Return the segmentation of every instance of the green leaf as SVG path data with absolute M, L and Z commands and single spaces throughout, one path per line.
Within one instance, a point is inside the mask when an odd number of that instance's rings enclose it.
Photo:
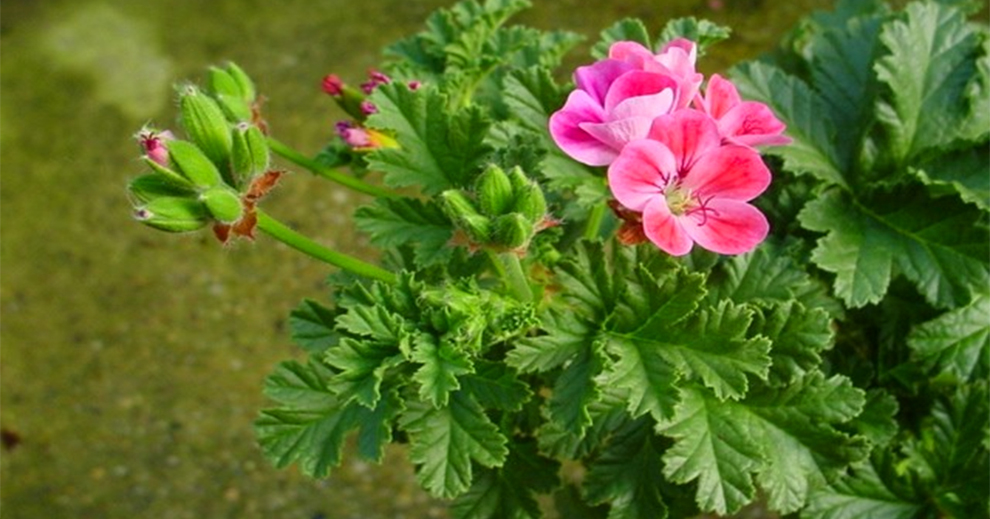
M 979 212 L 949 197 L 930 199 L 916 189 L 889 193 L 877 193 L 859 200 L 853 200 L 837 191 L 830 191 L 808 204 L 798 217 L 806 229 L 829 233 L 818 242 L 811 259 L 822 269 L 838 274 L 834 285 L 835 293 L 853 308 L 877 302 L 885 295 L 895 267 L 914 283 L 928 301 L 938 307 L 947 308 L 964 304 L 970 300 L 976 287 L 986 286 L 990 278 L 987 265 L 990 248 L 986 227 L 977 224 L 981 217 Z
M 461 388 L 458 378 L 474 371 L 473 363 L 466 353 L 457 349 L 450 343 L 442 340 L 437 345 L 437 338 L 421 332 L 415 338 L 411 360 L 421 364 L 411 378 L 420 384 L 419 396 L 439 408 L 448 405 L 448 398 L 451 392 Z
M 378 198 L 373 205 L 360 207 L 353 217 L 357 227 L 370 235 L 372 243 L 383 249 L 395 248 L 408 244 L 412 245 L 416 264 L 421 267 L 425 267 L 448 262 L 452 256 L 453 248 L 448 245 L 454 235 L 454 226 L 435 202 L 406 198 Z
M 292 340 L 308 352 L 312 354 L 318 354 L 337 343 L 338 339 L 334 329 L 335 312 L 319 303 L 310 299 L 306 299 L 295 309 L 289 314 L 289 327 Z
M 975 72 L 974 57 L 981 40 L 961 10 L 933 2 L 913 2 L 905 8 L 903 20 L 896 20 L 884 26 L 880 38 L 889 53 L 878 60 L 875 67 L 878 79 L 888 87 L 888 94 L 877 104 L 877 116 L 887 131 L 889 150 L 896 164 L 902 164 L 929 148 L 944 147 L 959 137 L 958 130 L 966 116 L 965 88 Z
M 428 403 L 419 401 L 407 401 L 407 409 L 399 416 L 400 427 L 409 434 L 411 446 L 409 453 L 411 461 L 417 465 L 417 479 L 426 490 L 436 497 L 452 498 L 462 494 L 469 489 L 473 481 L 472 460 L 485 467 L 497 467 L 504 463 L 508 454 L 507 441 L 486 415 L 478 403 L 468 395 L 460 391 L 450 394 L 449 406 L 437 408 Z
M 631 519 L 648 518 L 663 519 L 668 516 L 668 509 L 664 502 L 662 487 L 665 483 L 662 472 L 663 466 L 661 455 L 666 447 L 662 439 L 653 433 L 650 419 L 641 419 L 626 426 L 613 436 L 601 454 L 590 465 L 583 484 L 583 492 L 586 500 L 592 504 L 611 504 L 608 519 Z
M 461 377 L 460 381 L 465 391 L 473 396 L 481 406 L 487 409 L 496 409 L 506 411 L 519 411 L 526 402 L 533 396 L 529 384 L 519 379 L 514 370 L 502 363 L 477 360 L 474 364 L 475 372 Z
M 687 319 L 672 325 L 666 322 L 662 314 L 658 314 L 639 329 L 629 334 L 613 334 L 613 340 L 632 342 L 644 350 L 652 350 L 683 373 L 699 377 L 705 385 L 713 390 L 719 399 L 737 399 L 744 396 L 749 386 L 748 375 L 753 375 L 761 379 L 766 379 L 770 364 L 770 341 L 764 338 L 746 338 L 746 332 L 752 321 L 752 309 L 724 301 L 717 306 L 705 308 L 693 314 Z M 659 420 L 665 413 L 653 414 Z
M 312 361 L 305 365 L 294 361 L 282 362 L 266 381 L 265 394 L 280 404 L 277 408 L 263 410 L 254 425 L 264 454 L 279 468 L 296 462 L 302 472 L 312 477 L 326 477 L 341 461 L 345 437 L 355 428 L 361 427 L 359 437 L 360 453 L 368 459 L 380 460 L 385 445 L 391 441 L 391 422 L 402 405 L 395 397 L 381 399 L 374 409 L 365 408 L 355 401 L 345 402 L 336 397 L 325 384 L 335 375 L 330 369 L 318 362 Z
M 348 337 L 341 340 L 337 346 L 327 350 L 324 355 L 325 362 L 339 371 L 327 385 L 336 394 L 344 400 L 355 399 L 362 405 L 370 409 L 377 405 L 381 396 L 380 388 L 387 369 L 401 363 L 402 359 L 397 346 L 355 339 Z
M 984 145 L 939 155 L 918 165 L 917 169 L 910 170 L 927 185 L 942 189 L 948 188 L 958 194 L 963 201 L 974 204 L 983 211 L 990 212 L 990 175 L 987 175 L 987 157 L 990 153 L 990 149 Z
M 708 48 L 721 41 L 728 39 L 731 34 L 731 29 L 725 26 L 721 26 L 704 19 L 699 20 L 693 17 L 671 19 L 665 26 L 657 40 L 657 49 L 661 49 L 666 44 L 677 38 L 685 38 L 697 44 L 697 53 L 698 57 L 704 56 Z
M 963 381 L 986 378 L 990 372 L 990 322 L 987 317 L 990 313 L 990 296 L 981 295 L 968 305 L 945 313 L 938 318 L 915 327 L 908 336 L 908 345 L 913 350 L 914 356 L 925 368 L 941 374 L 951 373 Z
M 811 81 L 816 91 L 820 93 L 836 128 L 843 129 L 836 134 L 837 150 L 842 159 L 842 163 L 849 164 L 856 156 L 866 133 L 870 128 L 873 116 L 873 108 L 878 91 L 876 78 L 873 71 L 873 60 L 878 51 L 881 25 L 885 17 L 880 12 L 870 15 L 853 17 L 838 27 L 815 34 L 806 51 L 811 61 Z
M 770 352 L 771 364 L 769 372 L 769 383 L 773 385 L 787 385 L 817 369 L 822 362 L 821 353 L 832 347 L 834 339 L 831 320 L 826 312 L 821 308 L 808 308 L 796 301 L 790 301 L 766 307 L 759 307 L 749 332 L 751 336 L 759 335 L 770 340 L 773 346 Z
M 794 140 L 790 145 L 768 148 L 767 153 L 781 157 L 786 170 L 798 173 L 806 173 L 826 183 L 847 187 L 848 182 L 844 175 L 845 167 L 834 144 L 836 130 L 825 101 L 821 96 L 796 77 L 788 74 L 773 65 L 757 62 L 746 62 L 731 69 L 731 75 L 742 97 L 748 100 L 762 102 L 768 105 L 787 126 L 785 134 Z
M 923 507 L 910 496 L 905 496 L 892 480 L 894 476 L 887 474 L 881 475 L 877 469 L 893 465 L 889 457 L 880 458 L 854 465 L 850 475 L 844 477 L 828 486 L 817 490 L 810 495 L 808 506 L 801 515 L 810 519 L 914 519 L 920 516 Z
M 603 59 L 607 57 L 609 49 L 613 43 L 621 41 L 631 41 L 639 43 L 650 49 L 651 41 L 647 28 L 640 19 L 632 18 L 627 18 L 618 21 L 601 32 L 599 41 L 591 48 L 591 55 L 596 59 Z
M 866 455 L 863 440 L 841 433 L 834 425 L 852 420 L 862 409 L 864 400 L 862 391 L 855 389 L 847 379 L 838 376 L 828 379 L 816 372 L 785 388 L 760 387 L 738 402 L 718 400 L 699 388 L 686 387 L 682 389 L 683 398 L 673 419 L 659 425 L 660 432 L 676 441 L 664 455 L 664 473 L 672 482 L 683 483 L 697 480 L 697 502 L 702 509 L 720 513 L 733 512 L 751 501 L 755 495 L 754 474 L 767 494 L 771 508 L 783 512 L 795 511 L 804 505 L 809 490 L 825 481 L 826 477 Z
M 540 455 L 532 441 L 515 441 L 510 444 L 510 453 L 503 467 L 498 469 L 483 469 L 478 471 L 469 490 L 455 499 L 451 506 L 451 512 L 455 518 L 472 519 L 539 519 L 542 515 L 539 505 L 534 496 L 535 492 L 549 492 L 559 484 L 558 471 L 561 464 Z
M 538 336 L 524 338 L 516 342 L 513 348 L 507 353 L 506 363 L 524 373 L 544 372 L 561 366 L 598 341 L 598 330 L 593 324 L 578 316 L 578 312 L 551 310 L 544 313 L 541 328 L 547 332 Z
M 538 132 L 545 144 L 551 144 L 549 135 L 546 131 L 550 114 L 562 106 L 568 92 L 556 84 L 550 70 L 544 67 L 532 67 L 525 69 L 516 69 L 511 71 L 505 79 L 503 96 L 510 113 L 523 127 L 533 131 Z
M 426 195 L 435 195 L 447 189 L 465 187 L 471 183 L 478 172 L 483 159 L 490 151 L 482 141 L 488 132 L 489 123 L 479 108 L 452 109 L 448 104 L 446 97 L 435 88 L 427 85 L 415 90 L 397 82 L 379 86 L 369 98 L 379 110 L 370 116 L 365 124 L 372 128 L 392 132 L 400 147 L 396 148 L 386 147 L 378 148 L 368 155 L 369 168 L 383 172 L 385 181 L 390 187 L 418 186 Z

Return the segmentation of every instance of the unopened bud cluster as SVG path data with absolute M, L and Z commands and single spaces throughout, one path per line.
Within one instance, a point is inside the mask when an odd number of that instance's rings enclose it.
M 363 152 L 383 147 L 397 147 L 398 145 L 392 137 L 384 133 L 364 126 L 364 122 L 368 116 L 377 112 L 377 107 L 367 98 L 378 86 L 392 82 L 391 78 L 381 71 L 371 70 L 368 74 L 368 80 L 364 82 L 357 88 L 345 83 L 335 74 L 331 74 L 324 77 L 321 84 L 323 91 L 334 99 L 340 108 L 354 119 L 338 121 L 335 125 L 336 133 L 345 144 L 351 149 L 358 152 Z M 409 88 L 416 90 L 420 86 L 419 82 L 414 81 L 408 83 Z
M 445 213 L 466 236 L 471 246 L 477 248 L 487 248 L 499 251 L 509 251 L 524 252 L 535 234 L 556 223 L 547 215 L 547 206 L 543 192 L 538 183 L 528 178 L 519 166 L 506 171 L 492 164 L 478 177 L 472 193 L 454 189 L 443 192 L 440 196 Z
M 218 237 L 225 241 L 230 232 L 250 238 L 254 225 L 254 202 L 258 198 L 245 195 L 257 191 L 251 188 L 261 177 L 270 182 L 270 153 L 257 107 L 257 96 L 253 81 L 238 67 L 232 63 L 223 68 L 214 67 L 209 70 L 207 91 L 191 84 L 180 86 L 178 90 L 181 126 L 188 140 L 177 138 L 172 132 L 144 128 L 137 136 L 150 172 L 136 178 L 128 185 L 135 207 L 134 218 L 152 227 L 171 232 L 193 231 L 213 223 Z

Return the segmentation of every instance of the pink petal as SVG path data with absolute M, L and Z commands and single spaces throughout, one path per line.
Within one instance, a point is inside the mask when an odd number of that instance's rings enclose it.
M 645 63 L 654 61 L 654 53 L 649 49 L 638 42 L 628 41 L 620 41 L 612 44 L 609 50 L 609 58 L 626 62 L 632 64 L 637 68 L 642 69 Z
M 767 237 L 769 225 L 764 215 L 755 207 L 747 203 L 733 200 L 712 199 L 703 211 L 699 210 L 681 218 L 683 228 L 693 241 L 705 249 L 721 254 L 740 254 L 751 251 Z
M 631 142 L 624 147 L 618 157 L 612 163 L 607 172 L 609 185 L 614 196 L 623 206 L 634 211 L 642 211 L 653 199 L 664 199 L 663 190 L 675 174 L 675 158 L 666 147 L 657 142 L 643 139 Z
M 681 256 L 689 253 L 693 245 L 693 241 L 681 218 L 675 217 L 670 211 L 664 197 L 657 197 L 647 204 L 643 212 L 643 230 L 648 239 L 663 251 L 675 256 Z M 692 225 L 689 221 L 687 225 Z
M 606 112 L 612 112 L 617 105 L 629 98 L 657 94 L 667 89 L 676 90 L 678 84 L 670 77 L 654 73 L 639 71 L 632 71 L 624 74 L 613 82 L 606 95 L 604 105 Z
M 577 89 L 586 91 L 590 97 L 596 101 L 598 105 L 603 106 L 606 94 L 614 81 L 625 73 L 637 69 L 633 65 L 614 59 L 606 59 L 587 66 L 578 67 L 573 75 Z
M 554 141 L 566 154 L 582 163 L 596 166 L 607 165 L 618 154 L 611 146 L 605 144 L 581 128 L 584 123 L 599 123 L 604 121 L 605 115 L 602 107 L 595 102 L 589 94 L 581 90 L 575 90 L 568 97 L 563 108 L 551 115 L 549 122 L 549 130 Z
M 786 144 L 790 142 L 789 138 L 781 135 L 786 127 L 780 120 L 776 118 L 770 108 L 763 103 L 747 101 L 734 106 L 724 114 L 718 122 L 719 132 L 730 141 L 749 146 Z
M 742 102 L 734 84 L 717 74 L 713 74 L 709 80 L 705 93 L 703 103 L 705 111 L 715 119 L 719 119 L 732 108 Z
M 683 176 L 682 186 L 703 201 L 711 198 L 736 200 L 745 202 L 755 197 L 764 191 L 771 181 L 771 173 L 755 150 L 747 147 L 735 145 L 725 145 L 702 155 L 688 174 Z
M 721 140 L 715 121 L 705 114 L 695 110 L 679 110 L 669 114 L 658 117 L 654 120 L 648 135 L 650 139 L 656 140 L 664 144 L 678 158 L 678 169 L 683 175 L 691 168 L 699 156 L 720 146 Z
M 667 88 L 655 94 L 630 97 L 623 100 L 614 107 L 608 115 L 613 120 L 632 117 L 646 118 L 647 122 L 645 130 L 640 137 L 645 137 L 654 118 L 670 112 L 674 98 L 674 92 L 672 88 Z
M 603 123 L 581 123 L 578 127 L 613 150 L 617 154 L 628 143 L 635 140 L 644 138 L 648 133 L 652 119 L 645 117 L 630 117 L 625 119 Z

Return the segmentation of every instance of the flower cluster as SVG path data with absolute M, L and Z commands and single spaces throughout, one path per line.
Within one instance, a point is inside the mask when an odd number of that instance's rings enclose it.
M 377 107 L 366 98 L 380 85 L 391 83 L 392 79 L 383 72 L 371 69 L 368 73 L 368 80 L 362 83 L 358 90 L 343 82 L 340 77 L 335 74 L 326 75 L 322 80 L 321 85 L 323 92 L 331 96 L 345 112 L 352 116 L 354 120 L 341 120 L 335 123 L 335 129 L 338 136 L 352 149 L 356 151 L 366 151 L 382 147 L 393 147 L 397 145 L 391 137 L 375 130 L 366 127 L 362 124 L 368 116 L 377 112 Z M 421 84 L 417 81 L 412 81 L 407 84 L 412 89 L 417 89 Z
M 702 89 L 705 77 L 695 70 L 697 46 L 684 38 L 671 41 L 656 54 L 638 43 L 625 41 L 612 44 L 607 58 L 575 70 L 575 88 L 562 108 L 551 116 L 549 123 L 550 134 L 561 149 L 577 161 L 593 166 L 608 166 L 607 179 L 617 203 L 612 206 L 624 223 L 619 235 L 627 244 L 648 240 L 671 255 L 686 255 L 695 244 L 720 254 L 740 254 L 751 250 L 765 238 L 770 227 L 764 215 L 748 202 L 763 192 L 770 183 L 770 173 L 754 146 L 787 144 L 790 140 L 782 134 L 786 126 L 762 103 L 743 101 L 733 83 L 714 73 Z

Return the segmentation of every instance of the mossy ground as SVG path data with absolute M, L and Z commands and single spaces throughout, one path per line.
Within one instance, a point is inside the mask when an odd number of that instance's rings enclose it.
M 148 121 L 171 127 L 176 112 L 171 93 L 172 81 L 201 77 L 206 65 L 234 59 L 252 75 L 267 98 L 266 115 L 276 137 L 309 154 L 318 150 L 341 115 L 319 89 L 319 78 L 331 71 L 357 83 L 376 62 L 381 46 L 415 30 L 440 0 L 281 0 L 57 1 L 5 0 L 1 19 L 2 63 L 0 107 L 0 202 L 2 346 L 0 424 L 8 441 L 0 459 L 4 518 L 379 518 L 444 516 L 443 508 L 418 489 L 401 447 L 390 449 L 384 466 L 369 465 L 352 457 L 326 481 L 311 481 L 292 469 L 277 470 L 261 457 L 250 425 L 266 402 L 260 393 L 264 378 L 277 361 L 302 355 L 288 340 L 285 316 L 304 297 L 325 298 L 326 268 L 265 238 L 223 248 L 206 232 L 188 236 L 165 235 L 131 222 L 123 186 L 142 169 L 132 134 Z M 654 30 L 673 17 L 692 15 L 733 26 L 734 36 L 706 57 L 701 69 L 711 73 L 768 48 L 801 15 L 830 1 L 775 2 L 756 0 L 617 1 L 535 0 L 536 6 L 517 21 L 545 28 L 565 28 L 592 36 L 613 20 L 628 16 L 643 17 Z M 349 253 L 372 257 L 373 251 L 349 223 L 350 212 L 367 200 L 296 171 L 264 202 L 268 211 L 324 243 Z M 580 51 L 571 56 L 575 65 L 585 59 Z

